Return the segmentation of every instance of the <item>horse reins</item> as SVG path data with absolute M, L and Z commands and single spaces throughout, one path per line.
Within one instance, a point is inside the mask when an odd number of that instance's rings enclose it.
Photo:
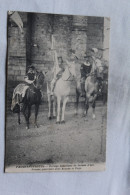
M 72 77 L 71 76 L 73 77 L 72 73 L 70 72 L 69 65 L 68 68 L 70 74 L 68 78 L 66 78 L 68 79 L 63 81 L 74 81 L 74 79 L 70 80 L 68 80 Z M 62 78 L 62 80 L 63 80 L 63 79 Z

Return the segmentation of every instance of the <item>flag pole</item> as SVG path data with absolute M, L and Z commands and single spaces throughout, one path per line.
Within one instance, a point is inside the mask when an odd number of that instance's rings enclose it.
M 59 69 L 58 61 L 57 52 L 55 46 L 55 41 L 53 33 L 51 39 L 52 39 L 51 50 L 53 51 L 53 55 L 54 67 L 54 77 L 56 75 L 57 69 Z

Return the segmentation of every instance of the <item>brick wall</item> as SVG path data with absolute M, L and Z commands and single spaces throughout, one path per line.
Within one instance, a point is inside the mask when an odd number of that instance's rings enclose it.
M 16 85 L 22 81 L 25 75 L 26 71 L 26 30 L 27 24 L 26 26 L 27 20 L 27 14 L 25 13 L 19 13 L 20 17 L 21 16 L 24 26 L 23 33 L 20 32 L 20 30 L 16 24 L 12 21 L 11 22 L 9 15 L 8 18 L 8 50 L 7 73 L 7 81 L 8 79 L 7 86 L 7 103 L 9 108 L 10 108 L 10 104 L 13 92 L 13 90 L 16 86 Z
M 98 51 L 101 52 L 102 55 L 103 44 L 104 28 L 103 30 L 104 24 L 104 18 L 102 17 L 88 17 L 88 21 L 87 36 L 87 52 L 90 53 L 90 49 L 93 48 L 97 48 L 102 49 Z
M 39 70 L 45 71 L 54 64 L 52 51 L 50 50 L 52 42 L 51 37 L 52 39 L 52 33 L 55 39 L 55 44 L 54 46 L 57 52 L 58 56 L 62 56 L 64 61 L 69 57 L 70 49 L 75 50 L 80 62 L 76 64 L 78 72 L 81 64 L 80 59 L 81 61 L 85 52 L 89 54 L 89 50 L 93 47 L 99 48 L 103 49 L 104 37 L 104 18 L 98 17 L 74 16 L 46 14 L 35 13 L 37 14 L 29 13 L 25 13 L 19 12 L 24 25 L 23 34 L 20 31 L 17 25 L 9 20 L 8 35 L 8 96 L 10 100 L 12 96 L 12 91 L 16 84 L 22 81 L 26 73 L 27 66 L 31 64 L 35 66 Z
M 8 79 L 12 81 L 12 80 L 16 81 L 17 80 L 22 81 L 25 74 L 26 68 L 26 24 L 27 20 L 26 13 L 24 14 L 21 13 L 20 15 L 23 21 L 24 25 L 23 33 L 20 32 L 20 30 L 17 25 L 9 20 L 8 31 Z
M 52 43 L 52 33 L 55 40 L 54 48 L 56 49 L 57 53 L 58 56 L 62 56 L 64 63 L 67 58 L 68 58 L 70 53 L 70 49 L 76 50 L 75 51 L 77 56 L 81 59 L 83 54 L 86 52 L 87 36 L 87 17 L 71 16 L 61 15 L 41 14 L 37 13 L 39 14 L 32 15 L 30 20 L 31 26 L 31 42 L 30 40 L 31 49 L 29 48 L 31 52 L 30 56 L 31 56 L 30 60 L 29 60 L 31 64 L 35 66 L 38 70 L 47 71 L 49 67 L 53 67 L 54 63 L 53 55 L 53 51 L 50 50 Z M 75 93 L 73 84 L 72 86 L 72 94 L 74 94 Z M 81 63 L 77 64 L 79 74 L 80 72 L 79 70 Z M 30 34 L 27 39 L 28 41 L 30 38 Z
M 46 70 L 50 67 L 52 67 L 54 63 L 53 58 L 53 52 L 49 49 L 51 49 L 52 41 L 52 33 L 55 40 L 55 44 L 54 46 L 57 52 L 58 56 L 62 56 L 64 60 L 65 59 L 67 58 L 69 49 L 70 49 L 71 30 L 70 25 L 71 27 L 71 20 L 69 20 L 69 17 L 65 16 L 52 15 L 40 14 L 36 14 L 32 16 L 32 30 L 31 53 L 31 63 L 35 66 L 40 70 Z

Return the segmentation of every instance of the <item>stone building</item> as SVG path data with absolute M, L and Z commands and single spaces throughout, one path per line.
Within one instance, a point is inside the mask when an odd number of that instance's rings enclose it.
M 108 60 L 109 45 L 108 41 L 109 27 L 109 19 L 101 17 L 94 17 L 80 16 L 49 14 L 33 13 L 29 13 L 19 12 L 19 14 L 23 23 L 23 31 L 22 33 L 17 25 L 11 19 L 8 15 L 8 66 L 7 64 L 8 72 L 8 91 L 7 89 L 9 100 L 12 95 L 12 91 L 16 84 L 23 81 L 27 68 L 30 64 L 35 66 L 38 70 L 47 71 L 50 66 L 53 66 L 54 62 L 52 53 L 51 49 L 52 45 L 52 33 L 55 39 L 55 44 L 54 46 L 57 52 L 58 56 L 62 56 L 64 60 L 68 58 L 71 50 L 75 50 L 77 57 L 82 60 L 84 53 L 89 54 L 90 49 L 94 47 L 99 48 L 101 54 L 105 60 Z

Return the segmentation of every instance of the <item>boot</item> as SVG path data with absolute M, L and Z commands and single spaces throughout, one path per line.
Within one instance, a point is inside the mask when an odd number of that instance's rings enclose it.
M 52 81 L 51 84 L 51 90 L 50 95 L 53 96 L 54 94 L 54 90 L 57 80 L 58 79 L 56 79 Z
M 52 84 L 51 89 L 50 95 L 53 96 L 54 94 L 54 84 L 53 86 Z

